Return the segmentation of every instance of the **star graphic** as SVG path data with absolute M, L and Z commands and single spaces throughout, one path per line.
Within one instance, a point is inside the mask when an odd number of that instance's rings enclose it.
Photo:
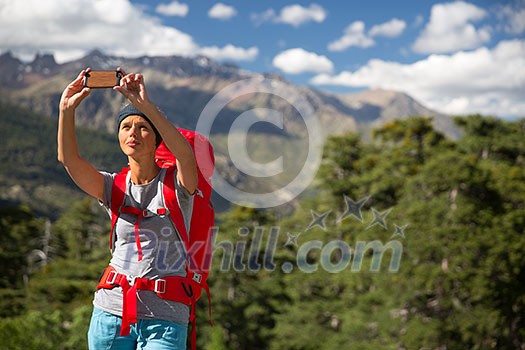
M 305 230 L 306 231 L 316 226 L 318 226 L 324 230 L 326 231 L 326 227 L 325 220 L 327 216 L 331 213 L 331 209 L 320 215 L 313 210 L 311 210 L 311 214 L 313 218 L 312 222 L 311 222 Z
M 377 224 L 384 228 L 385 229 L 387 229 L 387 224 L 385 220 L 386 216 L 391 212 L 392 208 L 386 210 L 382 212 L 379 212 L 373 208 L 371 208 L 374 217 L 373 219 L 368 225 L 366 229 L 368 229 Z
M 394 224 L 394 232 L 391 238 L 399 236 L 403 238 L 405 238 L 405 230 L 408 226 L 408 224 L 402 225 L 404 226 L 399 226 L 396 224 Z
M 365 197 L 356 202 L 347 196 L 343 194 L 346 207 L 345 211 L 344 212 L 340 218 L 338 218 L 337 222 L 339 223 L 343 221 L 346 217 L 352 216 L 354 217 L 361 222 L 363 222 L 363 218 L 362 215 L 361 210 L 365 203 L 369 200 L 370 196 Z
M 301 234 L 300 232 L 294 235 L 289 232 L 287 232 L 287 240 L 285 244 L 283 245 L 286 247 L 292 245 L 297 247 L 298 246 L 297 239 L 300 235 Z

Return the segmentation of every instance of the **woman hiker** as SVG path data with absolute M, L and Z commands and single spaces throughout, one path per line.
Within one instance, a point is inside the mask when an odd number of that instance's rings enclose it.
M 122 209 L 116 220 L 112 237 L 112 258 L 101 279 L 93 301 L 94 307 L 88 334 L 89 349 L 186 349 L 189 307 L 175 297 L 165 298 L 158 295 L 178 294 L 170 288 L 168 276 L 185 276 L 185 254 L 179 233 L 167 215 L 159 215 L 162 201 L 162 183 L 166 174 L 172 176 L 177 199 L 187 231 L 192 214 L 193 196 L 197 186 L 197 168 L 192 148 L 186 140 L 150 100 L 141 74 L 126 74 L 121 80 L 120 85 L 113 88 L 124 96 L 130 103 L 119 112 L 117 124 L 119 146 L 128 159 L 129 165 Z M 75 132 L 75 110 L 90 93 L 90 88 L 83 86 L 83 78 L 90 72 L 89 68 L 83 71 L 64 89 L 59 106 L 58 143 L 58 158 L 79 188 L 102 203 L 110 214 L 114 178 L 118 175 L 97 170 L 79 154 Z M 177 159 L 176 169 L 171 172 L 155 163 L 155 150 L 162 140 Z

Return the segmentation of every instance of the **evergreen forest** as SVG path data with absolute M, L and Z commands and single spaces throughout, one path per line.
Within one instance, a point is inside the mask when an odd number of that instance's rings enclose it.
M 446 138 L 432 127 L 431 119 L 421 116 L 392 121 L 373 130 L 369 139 L 353 133 L 329 138 L 325 144 L 323 160 L 314 184 L 292 206 L 265 210 L 236 206 L 217 215 L 213 263 L 209 280 L 212 298 L 213 328 L 209 324 L 206 297 L 199 300 L 197 316 L 198 349 L 213 350 L 281 350 L 346 349 L 367 350 L 434 349 L 438 350 L 525 349 L 525 120 L 507 120 L 488 116 L 474 115 L 453 118 L 462 135 L 457 141 Z M 0 108 L 3 131 L 0 156 L 0 182 L 2 189 L 0 208 L 0 349 L 33 349 L 46 350 L 87 349 L 86 338 L 97 279 L 110 258 L 108 247 L 109 219 L 99 204 L 76 189 L 56 158 L 56 122 L 4 103 Z M 82 155 L 102 168 L 117 172 L 124 162 L 116 146 L 116 137 L 89 130 L 78 133 Z

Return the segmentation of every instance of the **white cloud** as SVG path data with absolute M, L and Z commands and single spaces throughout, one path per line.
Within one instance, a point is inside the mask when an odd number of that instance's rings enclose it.
M 213 18 L 221 20 L 227 20 L 233 17 L 237 14 L 237 10 L 233 7 L 225 4 L 223 3 L 216 3 L 208 12 L 208 17 Z
M 467 52 L 462 51 L 449 55 L 432 55 L 420 61 L 410 64 L 404 64 L 376 59 L 370 61 L 364 66 L 354 72 L 344 71 L 336 75 L 320 74 L 312 79 L 311 83 L 317 85 L 334 85 L 356 87 L 382 88 L 403 91 L 414 97 L 429 107 L 442 112 L 454 114 L 480 113 L 502 116 L 525 116 L 525 53 L 525 40 L 501 41 L 494 49 L 481 48 Z
M 0 0 L 0 22 L 2 26 L 0 33 L 0 51 L 10 51 L 24 59 L 32 59 L 37 52 L 53 53 L 58 63 L 80 58 L 96 47 L 109 54 L 130 57 L 137 57 L 143 55 L 159 56 L 172 55 L 192 56 L 202 53 L 216 59 L 243 60 L 253 60 L 258 54 L 258 49 L 253 47 L 246 49 L 236 47 L 230 44 L 222 48 L 212 47 L 201 48 L 190 35 L 175 28 L 163 25 L 159 18 L 150 16 L 142 11 L 140 7 L 134 6 L 127 0 L 79 0 L 75 1 L 65 0 L 20 0 L 16 1 Z
M 46 1 L 34 0 L 14 1 L 0 0 L 0 22 L 2 26 L 0 33 L 0 50 L 10 50 L 15 54 L 27 57 L 38 52 L 53 52 L 58 62 L 66 61 L 78 58 L 94 48 L 99 48 L 109 53 L 129 56 L 152 55 L 193 55 L 199 47 L 189 35 L 174 28 L 162 25 L 157 18 L 149 16 L 125 0 L 100 0 L 96 1 L 86 0 L 71 1 L 67 0 L 50 0 Z
M 177 16 L 184 17 L 188 14 L 189 10 L 189 6 L 187 4 L 183 3 L 179 3 L 179 2 L 175 0 L 168 4 L 160 4 L 156 7 L 155 11 L 160 14 L 168 16 Z
M 404 21 L 394 18 L 387 22 L 372 27 L 369 32 L 369 36 L 375 36 L 396 37 L 401 35 L 406 27 L 406 23 Z
M 253 47 L 246 49 L 238 47 L 229 44 L 221 48 L 215 46 L 209 47 L 205 47 L 199 50 L 199 53 L 206 56 L 219 61 L 229 60 L 240 61 L 253 61 L 257 56 L 259 52 L 258 48 Z
M 265 22 L 283 23 L 298 27 L 309 22 L 314 22 L 321 23 L 326 19 L 327 13 L 323 7 L 317 4 L 312 4 L 308 7 L 304 7 L 298 4 L 283 7 L 278 16 L 274 9 L 269 9 L 261 13 L 251 14 L 250 18 L 255 25 L 258 26 Z
M 437 4 L 432 7 L 430 20 L 419 37 L 416 40 L 412 47 L 415 52 L 422 53 L 448 53 L 464 49 L 473 49 L 479 47 L 489 40 L 491 36 L 490 28 L 486 27 L 481 28 L 477 28 L 471 23 L 479 21 L 487 16 L 487 12 L 481 8 L 471 4 L 461 1 L 457 1 L 451 3 Z
M 304 7 L 295 3 L 294 5 L 287 6 L 282 9 L 279 16 L 277 20 L 279 22 L 285 23 L 297 27 L 305 23 L 312 21 L 319 23 L 323 22 L 326 17 L 326 12 L 323 7 L 317 4 L 312 4 L 308 7 Z
M 348 48 L 354 46 L 362 48 L 366 48 L 375 45 L 374 40 L 365 34 L 365 26 L 364 22 L 360 21 L 355 21 L 346 28 L 342 37 L 328 44 L 328 50 L 337 52 L 342 51 Z
M 286 73 L 293 74 L 297 74 L 310 72 L 319 73 L 325 73 L 333 71 L 333 63 L 325 56 L 310 52 L 307 51 L 301 48 L 294 48 L 282 52 L 273 58 L 273 65 Z
M 363 48 L 374 46 L 375 44 L 373 37 L 377 36 L 390 37 L 396 37 L 402 34 L 406 26 L 405 22 L 396 18 L 394 18 L 389 21 L 378 25 L 374 25 L 366 34 L 365 29 L 365 24 L 361 21 L 355 21 L 346 27 L 342 36 L 338 39 L 329 43 L 327 47 L 328 50 L 338 52 L 343 51 L 352 46 Z
M 517 34 L 515 35 L 522 34 L 525 30 L 525 8 L 514 8 L 509 5 L 501 7 L 498 12 L 498 16 L 505 21 L 504 28 L 505 31 L 510 34 Z

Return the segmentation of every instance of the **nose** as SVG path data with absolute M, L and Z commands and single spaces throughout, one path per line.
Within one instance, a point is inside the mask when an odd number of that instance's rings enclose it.
M 130 135 L 132 135 L 136 137 L 137 135 L 136 131 L 137 129 L 135 123 L 133 123 L 130 129 Z

